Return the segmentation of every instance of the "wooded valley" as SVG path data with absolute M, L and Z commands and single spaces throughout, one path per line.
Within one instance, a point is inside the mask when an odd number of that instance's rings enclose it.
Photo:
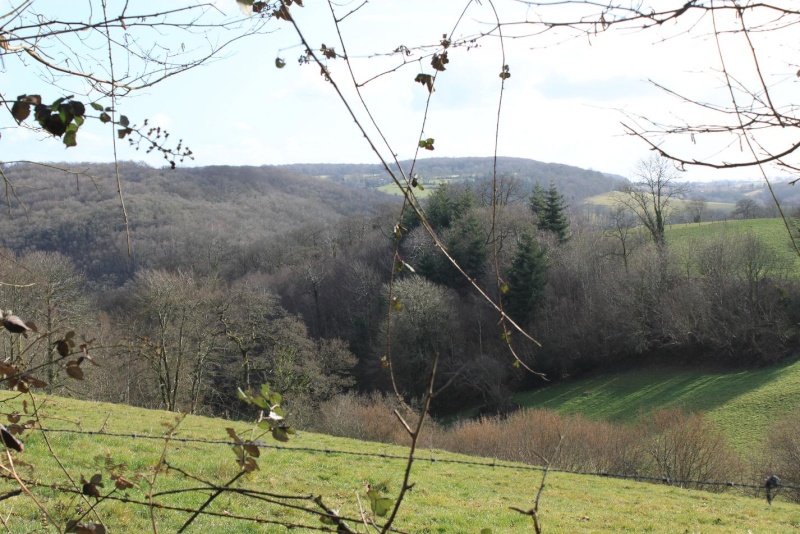
M 167 170 L 129 163 L 121 167 L 133 252 L 127 255 L 125 223 L 109 165 L 70 166 L 75 175 L 24 164 L 7 166 L 9 215 L 0 222 L 4 284 L 0 289 L 5 307 L 46 328 L 46 339 L 3 339 L 3 356 L 30 369 L 59 359 L 54 342 L 70 330 L 85 337 L 98 364 L 85 384 L 68 379 L 64 366 L 47 366 L 49 391 L 140 406 L 235 417 L 243 407 L 235 391 L 266 382 L 282 393 L 299 422 L 311 422 L 319 405 L 346 391 L 390 392 L 389 357 L 399 391 L 411 402 L 421 397 L 432 353 L 441 357 L 437 383 L 449 385 L 432 408 L 435 415 L 448 415 L 470 406 L 488 414 L 513 409 L 512 393 L 546 384 L 514 362 L 507 347 L 510 340 L 522 363 L 554 381 L 584 373 L 653 363 L 750 368 L 780 361 L 794 349 L 800 317 L 798 276 L 786 233 L 771 241 L 753 231 L 737 232 L 735 228 L 672 239 L 669 229 L 662 247 L 637 222 L 635 211 L 565 201 L 561 189 L 597 193 L 579 185 L 589 172 L 557 165 L 545 183 L 535 174 L 506 176 L 499 184 L 495 240 L 491 240 L 492 208 L 478 170 L 471 179 L 439 181 L 424 202 L 426 216 L 464 272 L 489 292 L 542 347 L 502 329 L 495 312 L 440 253 L 413 213 L 406 211 L 398 231 L 401 200 L 350 181 L 307 177 L 288 167 L 214 167 Z M 623 184 L 616 176 L 594 185 L 609 191 Z M 495 250 L 501 285 L 495 282 Z

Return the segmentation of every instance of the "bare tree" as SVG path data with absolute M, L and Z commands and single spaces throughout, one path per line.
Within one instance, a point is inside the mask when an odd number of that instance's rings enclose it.
M 496 182 L 489 178 L 478 182 L 475 188 L 475 192 L 479 206 L 491 206 L 493 202 L 498 206 L 518 205 L 524 202 L 527 197 L 520 179 L 512 175 L 504 174 L 498 176 Z
M 631 210 L 650 234 L 654 242 L 659 246 L 663 245 L 664 241 L 665 224 L 675 206 L 675 201 L 681 198 L 688 190 L 688 186 L 677 182 L 678 174 L 671 161 L 658 155 L 653 155 L 646 159 L 640 160 L 634 171 L 634 177 L 638 180 L 629 185 L 625 186 L 618 198 L 619 203 Z
M 760 217 L 763 211 L 762 207 L 752 198 L 742 198 L 736 202 L 735 208 L 731 214 L 734 217 L 744 219 L 752 219 Z
M 610 252 L 611 255 L 621 257 L 626 271 L 628 273 L 629 262 L 629 258 L 632 253 L 642 242 L 642 237 L 641 232 L 636 231 L 636 216 L 628 209 L 623 205 L 614 206 L 609 214 L 609 223 L 605 235 L 615 241 L 619 245 Z
M 700 223 L 707 217 L 708 207 L 708 202 L 702 198 L 689 200 L 686 204 L 685 209 L 686 213 L 690 222 Z

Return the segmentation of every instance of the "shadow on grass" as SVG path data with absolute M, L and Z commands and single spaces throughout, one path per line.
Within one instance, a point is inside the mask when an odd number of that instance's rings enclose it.
M 752 371 L 720 372 L 715 373 L 684 369 L 641 369 L 619 374 L 612 374 L 577 380 L 518 395 L 514 399 L 522 406 L 551 409 L 567 414 L 579 413 L 589 418 L 625 422 L 633 420 L 641 413 L 660 408 L 677 407 L 689 412 L 708 412 L 790 373 L 800 373 L 800 361 L 791 364 Z

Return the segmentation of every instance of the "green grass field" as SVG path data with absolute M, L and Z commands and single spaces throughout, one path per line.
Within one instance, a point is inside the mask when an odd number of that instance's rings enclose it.
M 800 409 L 800 361 L 786 365 L 756 370 L 732 372 L 705 372 L 694 369 L 672 369 L 650 368 L 573 380 L 518 395 L 516 401 L 527 407 L 552 409 L 565 414 L 581 414 L 592 419 L 631 422 L 643 411 L 674 407 L 690 412 L 703 412 L 724 431 L 730 443 L 740 451 L 750 454 L 761 448 L 763 437 L 770 425 L 787 415 Z
M 667 242 L 671 249 L 679 255 L 699 246 L 711 239 L 725 236 L 732 237 L 751 234 L 762 240 L 775 252 L 778 265 L 786 270 L 789 276 L 793 278 L 800 278 L 800 258 L 792 247 L 790 238 L 782 219 L 770 218 L 772 219 L 754 219 L 693 224 L 670 225 L 666 231 Z
M 714 494 L 663 486 L 554 472 L 549 475 L 539 511 L 546 532 L 776 532 L 800 529 L 800 506 L 778 500 L 771 509 L 764 499 L 745 498 L 735 493 Z M 412 472 L 413 490 L 409 493 L 395 528 L 408 533 L 477 533 L 486 527 L 497 533 L 534 532 L 529 518 L 509 509 L 512 505 L 526 510 L 531 506 L 541 478 L 541 471 L 445 463 L 443 459 L 492 462 L 438 451 L 421 450 Z M 320 495 L 326 504 L 346 516 L 359 517 L 358 496 L 366 503 L 364 484 L 386 484 L 391 497 L 399 488 L 405 461 L 362 454 L 406 455 L 404 448 L 302 432 L 284 448 L 263 450 L 257 471 L 247 475 L 233 486 L 285 494 Z M 106 483 L 100 494 L 111 491 L 108 470 L 100 467 L 109 459 L 126 465 L 124 476 L 139 486 L 125 492 L 130 499 L 144 500 L 162 452 L 168 463 L 203 479 L 220 485 L 238 472 L 233 453 L 227 445 L 173 441 L 165 446 L 163 440 L 48 432 L 49 445 L 74 481 L 101 472 Z M 41 408 L 42 422 L 47 428 L 161 436 L 175 419 L 175 414 L 51 397 Z M 239 515 L 301 523 L 300 532 L 323 525 L 312 516 L 226 492 L 207 508 L 222 517 L 200 516 L 187 532 L 285 532 L 285 528 L 230 518 Z M 152 521 L 156 522 L 159 532 L 174 532 L 188 519 L 188 512 L 156 510 L 151 518 L 148 508 L 103 500 L 97 509 L 99 518 L 113 532 L 153 532 Z M 32 430 L 24 435 L 25 451 L 14 455 L 20 476 L 42 484 L 67 484 L 67 478 L 54 461 L 40 431 Z M 20 496 L 0 502 L 0 513 L 10 532 L 56 532 L 56 528 L 45 526 L 30 497 Z M 232 426 L 242 435 L 250 436 L 248 424 L 188 416 L 178 426 L 174 437 L 228 441 L 225 426 Z M 47 487 L 31 486 L 32 492 L 61 527 L 87 505 L 77 496 L 55 492 Z M 201 485 L 170 469 L 156 474 L 156 491 L 173 491 Z M 160 495 L 154 501 L 174 506 L 197 507 L 207 499 L 208 491 Z M 6 411 L 22 411 L 22 397 L 6 402 Z M 293 504 L 314 508 L 308 499 Z M 6 492 L 16 486 L 7 480 Z M 322 451 L 349 451 L 355 454 Z

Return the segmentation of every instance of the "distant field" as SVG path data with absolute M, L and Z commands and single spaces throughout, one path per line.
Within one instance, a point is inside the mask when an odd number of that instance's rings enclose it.
M 614 191 L 590 197 L 584 200 L 584 203 L 594 205 L 612 206 L 618 202 L 616 196 L 620 194 Z M 731 203 L 712 202 L 708 202 L 706 207 L 710 210 L 715 210 L 730 213 L 735 209 L 735 204 Z M 676 200 L 676 207 L 686 203 L 688 201 Z
M 732 445 L 744 453 L 760 449 L 766 430 L 776 421 L 800 408 L 800 360 L 787 365 L 749 371 L 729 372 L 705 372 L 693 369 L 645 369 L 613 374 L 606 374 L 559 383 L 553 386 L 516 395 L 516 401 L 525 406 L 552 409 L 565 414 L 581 414 L 592 419 L 631 422 L 642 412 L 661 408 L 676 407 L 689 412 L 703 412 L 723 430 Z
M 419 198 L 425 198 L 442 182 L 447 180 L 433 180 L 435 181 L 421 183 L 425 189 L 421 190 L 415 187 L 414 192 L 415 196 Z M 399 189 L 396 184 L 392 183 L 381 186 L 377 188 L 378 190 L 388 194 L 402 196 L 402 193 Z
M 147 480 L 152 480 L 154 467 L 164 452 L 168 464 L 220 485 L 238 472 L 230 446 L 180 441 L 187 439 L 230 441 L 224 428 L 231 425 L 241 436 L 251 437 L 249 424 L 189 416 L 179 425 L 171 443 L 141 437 L 163 435 L 177 415 L 122 406 L 39 396 L 37 402 L 43 404 L 47 428 L 129 434 L 122 437 L 49 432 L 50 445 L 75 481 L 102 472 L 105 485 L 100 492 L 104 495 L 113 491 L 106 465 L 125 463 L 125 476 L 138 486 L 124 492 L 129 499 L 146 500 Z M 539 513 L 546 533 L 654 532 L 785 532 L 797 528 L 800 506 L 779 500 L 769 508 L 763 498 L 744 498 L 733 492 L 715 494 L 664 486 L 555 472 L 549 474 Z M 509 509 L 510 505 L 529 510 L 541 477 L 540 470 L 503 468 L 516 465 L 498 461 L 496 467 L 447 463 L 440 460 L 460 460 L 492 464 L 490 460 L 421 449 L 411 477 L 414 486 L 395 525 L 401 531 L 419 533 L 478 533 L 485 527 L 496 533 L 534 532 L 529 518 Z M 328 506 L 351 518 L 359 516 L 358 494 L 366 508 L 364 484 L 388 485 L 387 497 L 395 495 L 401 483 L 405 462 L 388 456 L 406 456 L 406 448 L 301 432 L 295 439 L 279 448 L 262 449 L 258 470 L 243 477 L 234 487 L 288 494 L 320 495 Z M 230 519 L 230 515 L 258 516 L 268 520 L 294 521 L 303 532 L 323 525 L 315 517 L 226 492 L 207 508 L 221 517 L 202 516 L 192 525 L 191 532 L 284 533 L 286 528 Z M 15 455 L 21 476 L 43 483 L 66 483 L 38 430 L 25 433 L 25 451 Z M 102 500 L 97 513 L 110 532 L 154 532 L 147 508 Z M 28 497 L 19 496 L 0 502 L 0 512 L 9 532 L 53 532 L 57 530 L 43 525 L 42 518 Z M 83 503 L 76 496 L 56 495 L 49 488 L 31 487 L 36 496 L 62 527 Z M 157 503 L 196 508 L 206 500 L 209 491 L 165 494 L 154 498 Z M 161 532 L 175 532 L 190 515 L 182 511 L 155 510 L 153 519 Z M 156 490 L 176 490 L 198 486 L 198 482 L 171 471 L 158 472 Z M 22 397 L 3 391 L 4 411 L 22 411 Z M 309 499 L 295 501 L 297 505 L 314 508 Z M 360 533 L 367 530 L 352 524 Z M 15 486 L 6 482 L 7 491 Z
M 712 237 L 726 235 L 743 235 L 750 233 L 762 239 L 777 253 L 778 259 L 789 271 L 791 276 L 795 278 L 800 277 L 800 258 L 791 246 L 791 242 L 782 219 L 772 218 L 714 222 L 710 223 L 671 225 L 667 228 L 666 237 L 668 245 L 678 253 L 696 246 L 695 243 Z

